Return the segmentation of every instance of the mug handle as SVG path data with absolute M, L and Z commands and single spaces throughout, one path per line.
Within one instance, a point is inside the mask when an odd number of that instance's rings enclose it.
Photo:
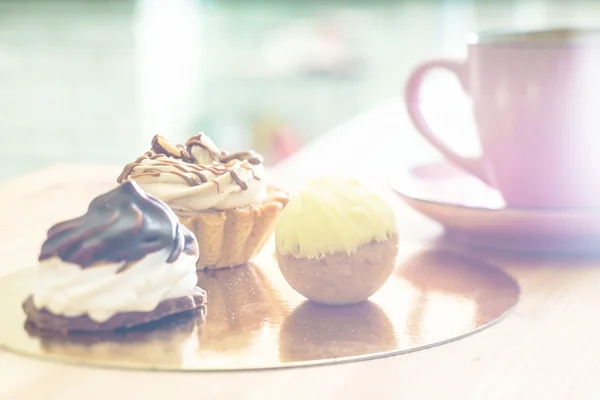
M 438 68 L 447 70 L 453 73 L 459 80 L 464 90 L 468 93 L 467 84 L 467 66 L 462 62 L 445 59 L 438 59 L 429 61 L 417 66 L 410 75 L 405 86 L 405 100 L 408 113 L 413 123 L 417 129 L 427 141 L 439 151 L 450 161 L 478 178 L 487 184 L 493 186 L 488 178 L 481 158 L 468 158 L 460 155 L 451 150 L 432 130 L 423 115 L 420 108 L 420 90 L 424 79 L 429 72 L 433 69 Z

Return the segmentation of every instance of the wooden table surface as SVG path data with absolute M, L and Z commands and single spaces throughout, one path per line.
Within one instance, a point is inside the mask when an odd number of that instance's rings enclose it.
M 197 399 L 416 399 L 420 400 L 465 399 L 473 400 L 502 399 L 600 399 L 600 317 L 598 311 L 600 300 L 600 260 L 528 258 L 454 248 L 496 263 L 517 279 L 522 289 L 522 298 L 515 311 L 498 324 L 475 335 L 438 347 L 405 355 L 349 364 L 265 372 L 208 373 L 158 373 L 95 369 L 37 361 L 0 351 L 0 399 L 138 399 L 192 398 Z M 56 165 L 0 184 L 0 276 L 34 264 L 47 228 L 55 221 L 83 213 L 91 198 L 113 185 L 120 166 Z M 403 117 L 399 100 L 392 100 L 343 125 L 272 171 L 271 176 L 275 182 L 292 189 L 304 179 L 317 174 L 354 174 L 384 182 L 391 180 L 400 167 L 399 160 L 410 163 L 434 154 L 416 136 Z M 402 240 L 426 242 L 439 247 L 440 227 L 398 203 L 397 208 L 401 222 Z

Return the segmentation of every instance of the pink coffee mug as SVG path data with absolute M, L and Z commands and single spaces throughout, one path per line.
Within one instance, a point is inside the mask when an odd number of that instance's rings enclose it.
M 410 117 L 421 134 L 449 160 L 501 192 L 507 205 L 514 208 L 600 208 L 600 30 L 555 29 L 535 31 L 490 31 L 468 36 L 468 56 L 466 61 L 432 60 L 419 65 L 411 74 L 406 84 L 405 99 Z M 419 92 L 423 80 L 429 71 L 436 68 L 446 69 L 454 73 L 471 99 L 482 155 L 477 159 L 465 158 L 452 151 L 431 129 L 421 112 Z

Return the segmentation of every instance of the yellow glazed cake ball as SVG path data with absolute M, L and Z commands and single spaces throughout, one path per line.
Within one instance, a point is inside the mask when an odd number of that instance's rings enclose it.
M 393 210 L 380 196 L 357 181 L 350 179 L 318 179 L 308 183 L 305 188 L 295 195 L 281 213 L 276 225 L 275 233 L 277 257 L 280 269 L 287 282 L 297 291 L 310 300 L 328 305 L 341 305 L 357 303 L 367 299 L 382 287 L 394 270 L 398 248 L 397 226 Z

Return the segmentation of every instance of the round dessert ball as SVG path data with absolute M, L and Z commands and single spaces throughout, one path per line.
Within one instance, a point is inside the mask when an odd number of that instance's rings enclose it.
M 277 258 L 283 276 L 294 289 L 311 301 L 330 305 L 345 305 L 365 301 L 383 286 L 394 270 L 398 249 L 398 239 L 395 215 L 391 207 L 379 196 L 360 182 L 349 179 L 320 179 L 309 182 L 306 187 L 296 194 L 281 213 L 276 225 L 275 234 Z

